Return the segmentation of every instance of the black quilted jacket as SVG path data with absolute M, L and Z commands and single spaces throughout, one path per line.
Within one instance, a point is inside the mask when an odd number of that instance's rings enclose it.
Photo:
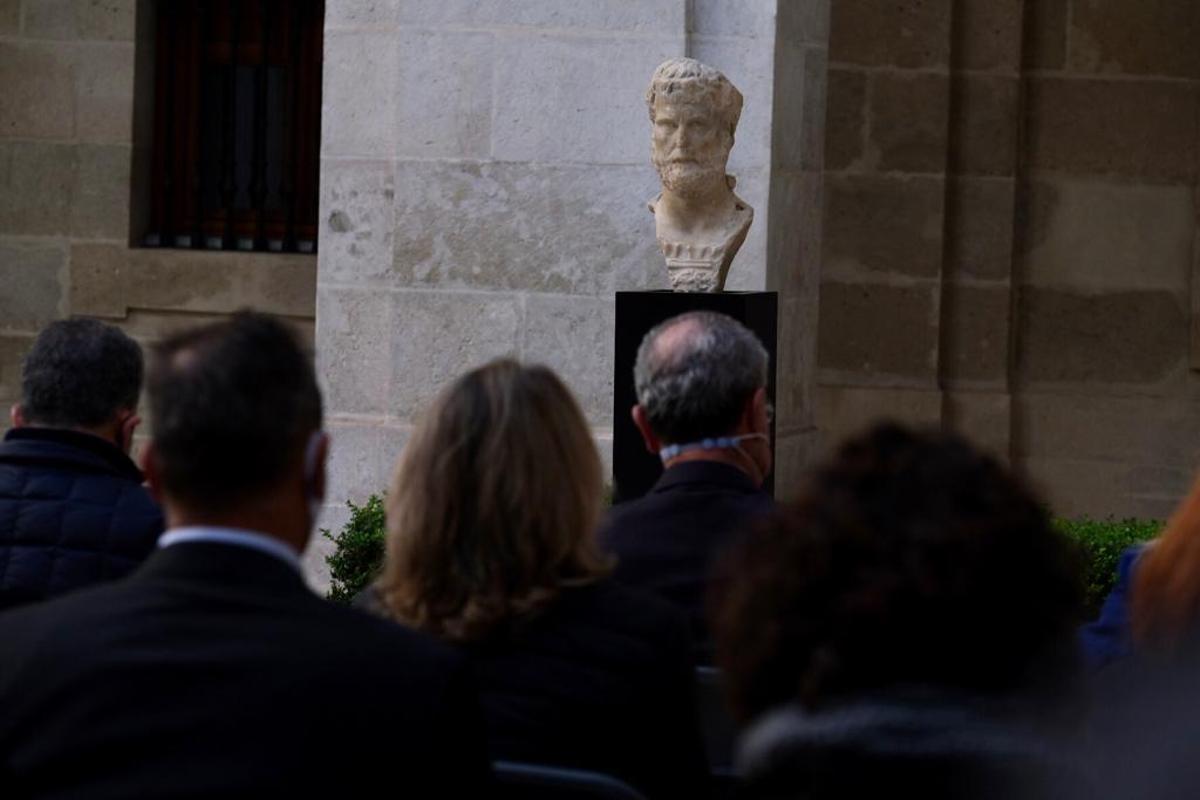
M 164 527 L 161 511 L 144 488 L 140 471 L 120 449 L 101 438 L 71 431 L 42 428 L 22 428 L 9 431 L 0 445 L 0 610 L 55 596 L 78 588 L 124 576 L 149 555 Z

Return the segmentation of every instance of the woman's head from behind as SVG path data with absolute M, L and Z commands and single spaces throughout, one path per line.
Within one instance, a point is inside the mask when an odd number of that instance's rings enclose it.
M 587 423 L 568 389 L 550 369 L 502 359 L 469 372 L 444 390 L 416 427 L 401 456 L 386 501 L 388 525 L 387 555 L 379 586 L 385 606 L 397 619 L 450 640 L 472 640 L 486 635 L 510 620 L 547 604 L 565 587 L 590 582 L 608 570 L 593 538 L 601 508 L 603 488 L 601 465 Z
M 797 699 L 811 709 L 858 694 L 907 685 L 936 686 L 988 693 L 1020 688 L 1067 649 L 1081 596 L 1074 550 L 1051 526 L 1038 502 L 996 462 L 952 434 L 915 433 L 895 425 L 881 425 L 848 442 L 812 474 L 797 503 L 780 511 L 765 528 L 747 539 L 734 558 L 732 581 L 717 616 L 720 651 L 737 711 L 747 719 L 775 705 Z

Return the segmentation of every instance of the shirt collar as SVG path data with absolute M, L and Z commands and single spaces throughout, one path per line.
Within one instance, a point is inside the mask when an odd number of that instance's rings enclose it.
M 714 484 L 753 493 L 761 491 L 761 487 L 757 486 L 747 473 L 738 467 L 728 463 L 705 459 L 699 459 L 677 463 L 666 468 L 650 492 L 661 492 L 683 484 Z
M 258 532 L 241 529 L 211 526 L 191 526 L 170 529 L 158 539 L 158 547 L 165 548 L 176 544 L 201 542 L 233 545 L 255 550 L 274 557 L 288 564 L 297 572 L 302 574 L 303 570 L 299 553 L 281 540 Z

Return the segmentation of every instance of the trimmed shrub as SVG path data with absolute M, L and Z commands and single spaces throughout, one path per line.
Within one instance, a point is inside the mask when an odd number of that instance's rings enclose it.
M 325 559 L 332 577 L 327 598 L 346 605 L 375 578 L 382 564 L 384 555 L 386 531 L 383 501 L 381 495 L 373 495 L 361 506 L 348 502 L 351 513 L 350 519 L 336 537 L 323 528 L 321 535 L 335 544 L 335 551 Z M 1081 547 L 1087 618 L 1094 619 L 1115 582 L 1117 561 L 1121 553 L 1130 546 L 1148 541 L 1158 535 L 1164 523 L 1156 521 L 1130 519 L 1122 520 L 1095 520 L 1084 519 L 1056 519 L 1054 523 L 1057 529 L 1075 541 Z
M 1095 619 L 1104 600 L 1111 591 L 1116 579 L 1117 562 L 1121 553 L 1131 546 L 1148 541 L 1156 537 L 1163 527 L 1163 522 L 1136 519 L 1114 520 L 1093 520 L 1085 518 L 1076 520 L 1064 519 L 1055 519 L 1055 527 L 1079 545 L 1082 551 L 1083 575 L 1086 602 L 1086 614 L 1088 619 Z
M 330 586 L 326 599 L 349 605 L 356 596 L 372 582 L 381 568 L 385 552 L 386 524 L 382 495 L 372 494 L 361 507 L 348 500 L 351 517 L 336 537 L 327 529 L 319 529 L 322 537 L 334 543 L 336 548 L 325 560 L 330 569 Z M 610 483 L 605 485 L 605 507 L 611 505 L 613 489 Z
M 336 538 L 326 529 L 321 529 L 321 535 L 335 544 L 335 551 L 324 559 L 330 569 L 330 585 L 327 598 L 341 604 L 350 604 L 356 595 L 374 580 L 383 562 L 386 532 L 384 507 L 382 497 L 378 495 L 371 495 L 362 506 L 347 501 L 352 515 Z

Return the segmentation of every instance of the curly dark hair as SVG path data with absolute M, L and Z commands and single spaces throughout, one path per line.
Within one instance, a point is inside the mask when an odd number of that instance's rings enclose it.
M 93 319 L 74 318 L 53 322 L 40 332 L 23 362 L 22 379 L 22 405 L 26 418 L 33 424 L 66 428 L 99 426 L 109 422 L 121 411 L 136 409 L 143 376 L 143 355 L 140 345 L 116 327 Z
M 882 424 L 849 441 L 811 475 L 798 502 L 783 508 L 730 555 L 728 578 L 714 612 L 718 651 L 735 712 L 744 720 L 780 703 L 798 700 L 811 710 L 851 694 L 910 683 L 991 693 L 1026 686 L 1072 665 L 1071 633 L 1079 618 L 1082 594 L 1077 552 L 1054 528 L 1036 497 L 997 462 L 952 433 L 912 431 L 894 424 Z

